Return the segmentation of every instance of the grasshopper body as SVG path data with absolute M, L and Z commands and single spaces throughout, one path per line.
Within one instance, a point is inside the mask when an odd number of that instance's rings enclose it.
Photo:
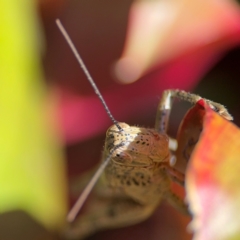
M 69 226 L 68 238 L 82 238 L 96 231 L 101 229 L 122 227 L 134 224 L 142 221 L 149 217 L 156 209 L 159 205 L 162 199 L 166 199 L 172 205 L 184 214 L 188 214 L 187 206 L 182 199 L 177 196 L 171 189 L 170 185 L 172 180 L 184 186 L 184 175 L 173 168 L 170 163 L 172 152 L 169 148 L 169 139 L 166 133 L 167 123 L 174 97 L 191 102 L 193 105 L 202 98 L 197 95 L 178 90 L 167 90 L 163 92 L 163 97 L 159 104 L 156 120 L 155 129 L 141 128 L 129 125 L 125 123 L 119 123 L 120 129 L 115 125 L 111 126 L 107 131 L 102 159 L 103 162 L 111 153 L 111 159 L 94 190 L 93 195 L 87 204 L 85 213 Z M 232 119 L 225 108 L 220 104 L 204 99 L 209 106 L 215 111 L 228 120 Z M 87 182 L 86 178 L 81 181 Z
M 80 182 L 82 186 L 88 184 L 79 200 L 70 212 L 68 219 L 70 222 L 65 232 L 65 236 L 69 239 L 82 239 L 95 232 L 102 229 L 122 227 L 134 224 L 142 221 L 149 217 L 156 209 L 159 205 L 162 199 L 165 199 L 183 213 L 188 214 L 187 206 L 182 199 L 177 196 L 171 189 L 170 185 L 172 180 L 184 186 L 184 175 L 173 168 L 172 159 L 174 159 L 173 149 L 169 149 L 169 138 L 167 134 L 167 128 L 172 105 L 175 98 L 195 104 L 202 98 L 200 96 L 180 90 L 165 90 L 162 95 L 162 98 L 159 104 L 154 129 L 141 128 L 118 122 L 114 119 L 80 57 L 65 31 L 59 22 L 56 22 L 63 33 L 93 87 L 103 104 L 114 125 L 109 128 L 106 134 L 104 149 L 102 156 L 102 163 L 92 179 L 92 171 L 83 176 Z M 224 106 L 209 100 L 203 99 L 209 106 L 220 115 L 229 120 L 233 119 Z M 92 196 L 87 202 L 83 213 L 75 219 L 77 213 L 82 206 L 91 190 L 92 190 Z

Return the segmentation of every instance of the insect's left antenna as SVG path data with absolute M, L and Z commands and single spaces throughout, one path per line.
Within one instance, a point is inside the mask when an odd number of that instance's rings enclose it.
M 119 130 L 119 131 L 123 131 L 123 130 L 113 116 L 110 111 L 106 103 L 97 87 L 85 65 L 82 59 L 77 51 L 75 46 L 74 45 L 65 29 L 61 23 L 59 19 L 57 19 L 56 22 L 57 25 L 64 37 L 69 45 L 75 56 L 77 60 L 84 72 L 88 80 L 92 86 L 96 94 L 100 100 L 104 107 L 106 111 L 112 122 L 116 125 Z
M 114 147 L 112 151 L 105 161 L 103 162 L 102 163 L 91 179 L 90 181 L 85 188 L 75 204 L 70 211 L 67 216 L 67 221 L 69 222 L 73 222 L 78 214 L 87 198 L 98 180 L 105 168 L 108 164 L 111 159 L 112 155 L 115 150 L 123 145 L 123 143 L 120 143 Z

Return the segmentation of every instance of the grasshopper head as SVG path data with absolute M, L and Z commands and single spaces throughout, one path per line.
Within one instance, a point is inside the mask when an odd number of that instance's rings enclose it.
M 112 154 L 112 161 L 115 163 L 128 166 L 151 166 L 155 162 L 165 162 L 169 160 L 168 138 L 166 135 L 158 133 L 153 129 L 142 128 L 129 125 L 125 123 L 119 123 L 119 126 L 123 129 L 121 131 L 114 125 L 109 128 L 106 134 L 105 147 L 105 154 L 110 154 L 115 146 L 121 144 L 121 146 L 115 150 Z

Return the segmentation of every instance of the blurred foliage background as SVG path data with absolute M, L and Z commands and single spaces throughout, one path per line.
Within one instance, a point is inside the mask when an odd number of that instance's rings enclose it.
M 0 239 L 55 239 L 59 237 L 49 232 L 59 232 L 64 222 L 68 198 L 71 204 L 74 200 L 66 191 L 66 186 L 72 178 L 91 168 L 99 160 L 104 140 L 104 133 L 110 124 L 100 104 L 95 98 L 94 93 L 61 35 L 55 24 L 55 19 L 60 18 L 73 40 L 97 84 L 104 95 L 116 119 L 143 126 L 153 126 L 157 106 L 162 90 L 167 87 L 190 90 L 200 95 L 226 105 L 233 116 L 236 124 L 240 126 L 239 104 L 240 98 L 239 67 L 240 49 L 237 44 L 225 54 L 221 53 L 221 59 L 194 79 L 181 83 L 179 79 L 163 82 L 159 77 L 175 60 L 156 65 L 142 76 L 138 82 L 131 85 L 122 85 L 116 79 L 113 69 L 114 64 L 121 56 L 127 34 L 129 13 L 132 1 L 126 0 L 119 1 L 107 0 L 98 1 L 92 0 L 68 0 L 8 1 L 0 0 L 0 85 L 0 109 L 1 113 L 0 124 L 1 137 L 0 152 Z M 96 234 L 90 239 L 124 238 L 128 239 L 132 238 L 145 239 L 147 233 L 148 239 L 191 239 L 191 235 L 185 232 L 189 221 L 167 205 L 162 204 L 152 218 L 141 224 L 129 228 L 107 231 Z M 174 136 L 186 108 L 178 103 L 174 108 L 169 132 Z

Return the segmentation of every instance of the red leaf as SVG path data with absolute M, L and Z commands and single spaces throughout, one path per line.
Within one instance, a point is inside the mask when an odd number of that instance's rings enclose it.
M 240 235 L 240 158 L 240 132 L 239 128 L 216 113 L 206 105 L 202 105 L 197 104 L 189 113 L 186 120 L 193 120 L 193 121 L 183 123 L 182 128 L 193 125 L 197 122 L 197 128 L 201 127 L 201 121 L 203 129 L 198 142 L 195 147 L 191 155 L 188 167 L 186 173 L 186 183 L 187 199 L 189 203 L 191 211 L 193 214 L 193 220 L 191 224 L 191 229 L 195 232 L 194 239 L 206 240 L 239 239 Z M 189 136 L 193 136 L 189 127 L 188 131 L 182 130 L 180 135 L 185 137 L 189 142 Z M 193 115 L 194 110 L 198 115 Z

